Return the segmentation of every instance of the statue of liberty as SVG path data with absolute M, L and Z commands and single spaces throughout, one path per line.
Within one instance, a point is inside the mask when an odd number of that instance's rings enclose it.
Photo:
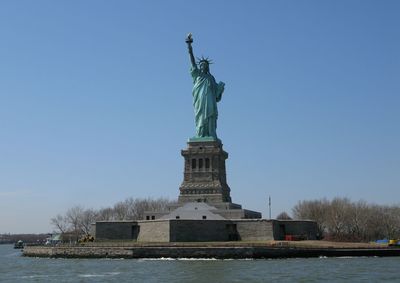
M 194 56 L 192 46 L 193 39 L 192 38 L 192 34 L 189 33 L 186 39 L 188 46 L 191 64 L 191 68 L 190 70 L 194 85 L 192 90 L 194 111 L 195 112 L 196 136 L 190 140 L 218 140 L 216 132 L 218 112 L 217 109 L 217 104 L 221 99 L 225 84 L 222 82 L 216 83 L 215 78 L 210 73 L 209 69 L 211 62 L 208 58 L 203 57 L 199 59 L 197 65 Z

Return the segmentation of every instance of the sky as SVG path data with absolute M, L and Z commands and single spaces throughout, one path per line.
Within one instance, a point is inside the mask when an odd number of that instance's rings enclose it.
M 225 91 L 220 102 L 217 133 L 229 155 L 226 165 L 232 200 L 245 208 L 262 212 L 268 218 L 268 195 L 272 200 L 272 217 L 283 211 L 289 212 L 301 200 L 341 197 L 381 204 L 399 204 L 400 170 L 400 1 L 311 1 L 122 1 L 82 1 L 6 0 L 0 2 L 0 173 L 0 233 L 29 233 L 52 232 L 49 219 L 75 205 L 98 209 L 128 198 L 163 197 L 176 200 L 183 177 L 183 159 L 179 152 L 195 133 L 191 91 L 190 63 L 185 38 L 190 31 L 193 35 L 195 57 L 207 56 L 212 59 L 211 72 L 217 80 L 225 82 Z

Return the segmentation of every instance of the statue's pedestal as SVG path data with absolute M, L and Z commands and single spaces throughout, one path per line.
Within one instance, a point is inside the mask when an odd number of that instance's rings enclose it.
M 189 141 L 187 149 L 182 150 L 181 153 L 184 158 L 184 179 L 180 187 L 179 203 L 194 202 L 220 203 L 224 202 L 231 203 L 230 189 L 226 181 L 226 174 L 225 161 L 228 157 L 228 153 L 222 149 L 222 143 L 219 141 Z
M 215 219 L 213 220 L 224 219 L 256 219 L 261 218 L 261 213 L 249 210 L 243 209 L 241 205 L 232 203 L 230 193 L 230 189 L 227 183 L 225 162 L 228 157 L 228 153 L 223 150 L 221 141 L 214 139 L 193 138 L 189 140 L 187 148 L 180 152 L 184 158 L 184 178 L 180 188 L 180 193 L 177 204 L 168 207 L 168 211 L 158 212 L 145 212 L 145 219 L 149 220 L 154 219 L 189 219 L 194 220 Z

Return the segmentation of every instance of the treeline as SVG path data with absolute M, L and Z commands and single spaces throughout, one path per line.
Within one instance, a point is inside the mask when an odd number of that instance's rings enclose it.
M 392 205 L 385 205 L 369 204 L 361 200 L 354 203 L 347 198 L 335 198 L 332 200 L 323 199 L 319 200 L 301 201 L 292 209 L 294 219 L 309 219 L 317 222 L 320 236 L 325 239 L 343 241 L 371 241 L 379 239 L 396 239 L 400 238 L 400 206 Z
M 75 240 L 81 236 L 90 234 L 91 228 L 91 224 L 97 221 L 128 220 L 142 220 L 145 211 L 161 211 L 166 209 L 168 205 L 173 204 L 173 202 L 164 198 L 152 199 L 148 198 L 144 199 L 139 199 L 130 198 L 117 203 L 113 206 L 99 209 L 86 209 L 79 205 L 72 207 L 67 210 L 65 214 L 59 214 L 50 221 L 52 225 L 58 233 L 73 235 Z

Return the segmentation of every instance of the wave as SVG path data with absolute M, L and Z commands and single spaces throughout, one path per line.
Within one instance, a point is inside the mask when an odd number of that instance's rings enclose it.
M 25 275 L 27 276 L 21 276 L 20 278 L 24 279 L 28 279 L 43 278 L 47 278 L 51 276 L 52 275 Z
M 95 277 L 100 277 L 113 276 L 118 275 L 121 273 L 119 272 L 104 272 L 106 273 L 94 274 L 79 274 L 78 277 L 88 278 Z

